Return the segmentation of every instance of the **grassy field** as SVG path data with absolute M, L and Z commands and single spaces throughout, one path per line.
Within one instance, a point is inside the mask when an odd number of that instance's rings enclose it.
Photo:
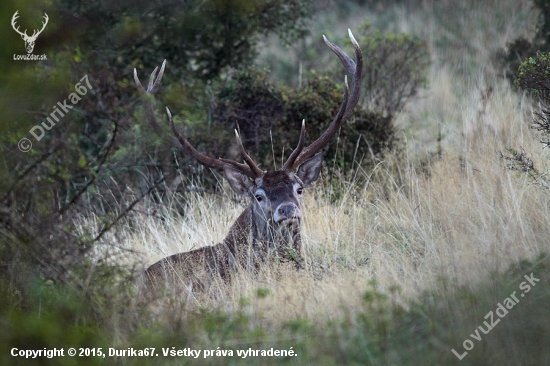
M 432 57 L 428 86 L 417 99 L 411 100 L 397 119 L 403 150 L 389 154 L 370 171 L 359 169 L 350 176 L 342 176 L 330 169 L 333 163 L 326 160 L 322 178 L 306 193 L 303 226 L 303 243 L 308 266 L 300 272 L 282 265 L 269 268 L 255 278 L 243 275 L 230 284 L 219 283 L 209 293 L 192 297 L 167 292 L 146 308 L 154 315 L 155 326 L 130 336 L 121 333 L 120 344 L 138 344 L 145 339 L 162 347 L 177 342 L 178 348 L 210 349 L 294 349 L 299 356 L 283 358 L 224 358 L 224 363 L 272 364 L 285 361 L 292 364 L 433 364 L 550 365 L 549 340 L 550 263 L 544 253 L 550 253 L 550 209 L 547 192 L 525 176 L 509 170 L 498 152 L 523 147 L 543 171 L 548 167 L 547 155 L 529 128 L 537 104 L 512 89 L 495 64 L 495 52 L 520 35 L 532 36 L 535 15 L 528 1 L 449 1 L 420 1 L 374 8 L 355 5 L 340 11 L 329 7 L 312 25 L 312 38 L 324 33 L 343 38 L 346 28 L 358 28 L 365 18 L 382 31 L 409 32 L 427 41 Z M 189 194 L 185 198 L 174 196 L 168 208 L 145 204 L 132 225 L 115 233 L 121 246 L 137 254 L 124 262 L 142 267 L 169 255 L 220 242 L 244 206 L 228 196 Z M 284 48 L 276 39 L 267 40 L 258 62 L 272 65 L 273 78 L 299 72 L 299 55 L 314 41 L 311 37 L 298 46 Z M 485 316 L 519 288 L 529 274 L 540 280 L 494 329 L 479 340 L 469 336 L 486 320 Z M 176 359 L 172 362 L 220 363 L 220 358 L 212 357 L 205 359 Z M 474 346 L 461 361 L 451 350 L 463 355 L 468 338 Z

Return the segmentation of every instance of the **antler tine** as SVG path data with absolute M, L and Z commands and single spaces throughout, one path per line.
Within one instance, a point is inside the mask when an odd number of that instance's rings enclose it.
M 19 17 L 18 13 L 18 9 L 14 14 L 12 18 L 11 24 L 13 29 L 19 34 L 22 36 L 24 35 L 27 36 L 26 33 L 26 29 L 24 33 L 19 30 L 19 26 L 16 26 L 16 21 Z
M 43 17 L 45 21 L 43 23 L 42 29 L 39 31 L 35 30 L 35 34 L 37 32 L 36 36 L 38 36 L 45 28 L 48 23 L 49 19 L 48 15 L 46 14 L 48 13 L 44 13 L 45 15 Z M 35 36 L 33 33 L 33 37 Z
M 241 152 L 247 164 L 240 163 L 234 160 L 230 159 L 219 158 L 219 160 L 234 167 L 235 168 L 251 178 L 255 179 L 261 177 L 263 174 L 263 172 L 257 168 L 255 164 L 245 151 L 241 140 L 239 135 L 235 129 L 236 136 L 238 141 L 240 145 Z
M 172 130 L 177 139 L 174 144 L 178 149 L 189 155 L 199 162 L 202 165 L 212 168 L 223 169 L 225 165 L 230 165 L 244 174 L 254 179 L 262 176 L 263 172 L 257 168 L 253 162 L 252 162 L 258 171 L 254 171 L 251 166 L 240 163 L 234 160 L 221 158 L 216 159 L 204 154 L 198 152 L 179 131 L 174 124 L 171 113 L 168 108 L 166 108 Z M 244 153 L 245 156 L 252 161 L 248 155 Z
M 148 82 L 147 88 L 147 92 L 151 94 L 154 94 L 153 85 L 155 81 L 156 71 L 157 73 L 158 67 L 157 65 L 150 75 Z M 163 63 L 164 65 L 164 62 Z
M 141 93 L 145 94 L 147 93 L 153 95 L 158 91 L 164 72 L 166 65 L 166 60 L 164 60 L 161 66 L 160 72 L 156 77 L 156 73 L 158 69 L 158 66 L 154 69 L 149 78 L 147 89 L 144 88 L 139 79 L 137 75 L 137 71 L 134 67 L 134 80 L 137 86 Z
M 164 60 L 161 66 L 161 68 L 157 77 L 155 79 L 156 70 L 157 72 L 158 67 L 155 68 L 150 77 L 147 91 L 152 94 L 156 93 L 160 87 L 160 83 L 164 74 L 166 64 L 166 60 Z
M 36 29 L 33 30 L 33 34 L 28 38 L 35 40 L 42 32 L 45 28 L 48 23 L 49 19 L 49 18 L 46 12 L 43 17 L 45 21 L 43 22 L 42 27 L 40 30 Z M 25 31 L 25 36 L 26 34 L 26 29 Z
M 352 89 L 350 94 L 346 76 L 343 101 L 337 114 L 329 126 L 319 138 L 302 150 L 291 164 L 288 160 L 284 165 L 287 169 L 292 170 L 309 158 L 314 155 L 324 147 L 340 129 L 343 123 L 351 114 L 354 108 L 358 104 L 360 94 L 362 73 L 362 52 L 359 45 L 355 39 L 350 29 L 348 29 L 349 36 L 355 51 L 356 62 L 349 58 L 341 48 L 331 42 L 323 35 L 324 40 L 327 45 L 339 58 L 349 74 L 353 81 Z
M 141 83 L 137 74 L 137 71 L 135 67 L 134 69 L 134 80 L 138 89 L 141 92 L 139 93 L 145 94 L 146 92 L 146 91 Z
M 47 16 L 47 12 L 46 14 L 45 12 L 43 17 L 45 21 L 43 24 L 42 30 L 39 32 L 42 32 L 48 23 L 49 19 L 48 14 Z
M 219 159 L 215 159 L 208 156 L 204 154 L 199 153 L 187 140 L 180 132 L 176 127 L 173 121 L 172 115 L 169 109 L 166 106 L 166 110 L 168 115 L 171 128 L 173 132 L 177 139 L 175 144 L 177 148 L 191 156 L 201 164 L 208 167 L 222 169 L 224 166 L 226 164 Z
M 302 152 L 304 143 L 305 135 L 305 119 L 303 119 L 302 124 L 299 140 L 298 144 L 296 148 L 291 154 L 281 169 L 284 170 L 293 170 L 294 164 L 296 159 L 301 152 Z
M 261 177 L 264 173 L 257 166 L 245 151 L 239 136 L 237 133 L 237 138 L 240 144 L 241 149 L 246 165 L 233 160 L 220 158 L 216 159 L 204 154 L 198 152 L 188 141 L 175 125 L 170 110 L 166 108 L 171 128 L 175 137 L 172 140 L 173 145 L 181 151 L 189 155 L 203 165 L 212 168 L 223 169 L 225 165 L 230 165 L 252 179 Z M 166 66 L 166 60 L 164 60 L 157 77 L 158 66 L 154 69 L 149 78 L 146 90 L 139 79 L 136 68 L 134 71 L 134 80 L 138 89 L 142 95 L 146 96 L 144 101 L 146 118 L 158 135 L 162 135 L 162 129 L 159 124 L 155 115 L 153 105 L 153 95 L 158 91 Z
M 166 64 L 166 60 L 164 60 L 160 70 L 159 75 L 155 78 L 158 67 L 154 69 L 149 78 L 147 89 L 145 89 L 139 79 L 137 73 L 137 71 L 134 67 L 134 80 L 138 89 L 143 96 L 148 96 L 144 98 L 145 107 L 145 111 L 146 117 L 156 133 L 159 135 L 161 134 L 162 130 L 154 112 L 153 99 L 153 95 L 158 91 L 164 72 Z
M 235 128 L 235 134 L 240 146 L 241 153 L 243 157 L 243 158 L 253 174 L 253 178 L 258 178 L 264 175 L 265 172 L 260 169 L 255 163 L 251 157 L 247 154 L 245 150 L 241 139 L 239 134 L 237 130 Z M 226 159 L 221 159 L 221 160 L 230 162 Z M 245 164 L 236 163 L 240 165 L 244 165 Z
M 318 139 L 302 150 L 302 151 L 298 156 L 292 166 L 291 171 L 297 167 L 303 162 L 315 154 L 325 146 L 341 127 L 341 123 L 345 120 L 344 116 L 346 112 L 349 101 L 349 94 L 350 96 L 349 87 L 347 81 L 347 76 L 344 79 L 344 94 L 342 103 L 337 114 L 329 126 Z
M 355 72 L 353 75 L 353 79 L 354 88 L 350 97 L 350 102 L 349 106 L 346 110 L 346 113 L 343 118 L 347 118 L 352 112 L 354 108 L 357 104 L 359 100 L 361 89 L 363 57 L 361 49 L 357 41 L 353 35 L 350 29 L 348 29 L 348 33 L 353 46 L 356 57 L 356 65 Z

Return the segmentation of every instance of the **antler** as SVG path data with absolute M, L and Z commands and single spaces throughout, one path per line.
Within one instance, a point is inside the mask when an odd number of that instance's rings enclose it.
M 314 155 L 324 147 L 340 129 L 343 123 L 351 114 L 358 102 L 361 88 L 362 68 L 362 53 L 359 45 L 355 39 L 350 29 L 348 29 L 349 36 L 355 51 L 356 62 L 349 58 L 339 47 L 332 43 L 323 35 L 323 38 L 328 47 L 338 56 L 349 74 L 353 82 L 352 90 L 350 94 L 346 76 L 344 82 L 344 94 L 342 104 L 337 114 L 329 126 L 320 137 L 308 146 L 304 148 L 305 126 L 305 121 L 303 121 L 298 145 L 281 169 L 290 171 L 295 169 L 302 163 Z
M 201 164 L 207 167 L 212 168 L 223 169 L 225 166 L 230 165 L 237 170 L 253 179 L 260 178 L 264 173 L 254 162 L 251 158 L 245 151 L 241 140 L 239 134 L 235 131 L 240 147 L 244 159 L 246 164 L 240 163 L 234 160 L 220 158 L 216 159 L 208 156 L 197 151 L 177 128 L 174 123 L 170 110 L 166 108 L 171 128 L 175 136 L 172 140 L 173 145 L 183 152 L 191 156 Z M 140 93 L 145 96 L 145 113 L 147 119 L 157 134 L 161 135 L 162 130 L 157 120 L 154 112 L 153 99 L 152 97 L 160 87 L 160 83 L 163 76 L 166 64 L 166 59 L 162 65 L 158 77 L 156 74 L 158 67 L 154 69 L 150 76 L 148 85 L 146 90 L 142 85 L 137 75 L 137 70 L 134 68 L 134 79 Z
M 41 30 L 40 31 L 36 30 L 34 30 L 33 35 L 30 37 L 28 38 L 35 39 L 36 39 L 40 33 L 44 30 L 47 24 L 48 24 L 49 18 L 47 14 L 48 13 L 44 13 L 43 19 L 44 17 L 45 21 L 44 23 L 43 21 L 43 25 Z
M 16 21 L 18 17 L 19 19 L 18 11 L 16 11 L 13 16 L 11 22 L 12 27 L 16 32 L 22 36 L 27 37 L 26 30 L 23 32 L 19 31 L 19 27 L 18 25 L 16 29 Z
M 16 21 L 18 17 L 19 19 L 18 11 L 16 11 L 13 16 L 11 22 L 11 24 L 14 30 L 19 34 L 26 39 L 32 40 L 37 38 L 39 34 L 43 31 L 48 23 L 49 19 L 49 18 L 46 12 L 43 17 L 45 20 L 43 23 L 42 29 L 40 31 L 36 30 L 35 29 L 32 36 L 28 36 L 26 33 L 27 29 L 26 28 L 24 32 L 19 31 L 19 26 L 16 27 Z

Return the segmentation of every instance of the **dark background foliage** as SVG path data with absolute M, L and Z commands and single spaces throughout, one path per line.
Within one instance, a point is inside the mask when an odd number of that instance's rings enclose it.
M 116 247 L 116 233 L 107 240 L 105 234 L 122 221 L 132 225 L 131 212 L 145 196 L 162 204 L 167 190 L 185 192 L 191 185 L 210 192 L 219 188 L 220 176 L 203 168 L 173 148 L 165 138 L 155 135 L 144 119 L 142 104 L 133 81 L 134 67 L 143 81 L 165 58 L 169 64 L 156 103 L 159 119 L 165 123 L 164 106 L 169 106 L 179 127 L 199 150 L 215 156 L 239 158 L 232 129 L 240 128 L 246 149 L 266 168 L 276 165 L 295 147 L 302 118 L 306 120 L 308 142 L 316 139 L 332 120 L 342 101 L 344 69 L 333 54 L 328 74 L 307 70 L 302 85 L 295 86 L 289 79 L 274 83 L 255 61 L 260 40 L 273 34 L 288 42 L 295 42 L 307 34 L 307 20 L 324 5 L 306 0 L 242 0 L 78 1 L 59 0 L 53 1 L 5 1 L 0 4 L 0 67 L 0 151 L 0 289 L 4 306 L 33 311 L 46 300 L 48 308 L 64 308 L 71 321 L 95 339 L 94 322 L 108 324 L 132 291 L 128 286 L 135 269 L 112 266 L 107 259 L 90 255 L 98 244 Z M 398 148 L 393 118 L 425 83 L 429 57 L 425 44 L 407 35 L 382 34 L 366 26 L 355 33 L 367 56 L 362 101 L 339 135 L 324 152 L 326 158 L 345 171 L 375 163 L 387 150 Z M 46 61 L 25 62 L 13 60 L 13 54 L 25 54 L 22 39 L 9 25 L 13 14 L 19 9 L 18 25 L 29 30 L 39 28 L 45 11 L 50 21 L 36 43 L 34 54 L 48 56 Z M 60 102 L 66 101 L 85 75 L 92 87 L 38 142 L 28 131 L 44 122 Z M 78 229 L 75 220 L 94 216 L 98 227 Z M 43 334 L 36 346 L 49 347 L 43 339 L 63 340 L 63 334 Z M 18 150 L 20 138 L 27 138 L 34 144 L 28 153 Z M 341 35 L 332 40 L 350 52 L 350 43 Z M 332 53 L 320 42 L 312 53 Z M 45 318 L 34 326 L 39 328 L 50 320 Z M 80 307 L 86 307 L 86 315 L 77 312 Z M 85 336 L 77 342 L 87 343 Z
M 188 345 L 203 348 L 229 341 L 255 340 L 267 330 L 252 327 L 246 311 L 201 310 L 188 316 L 174 315 L 170 330 L 158 329 L 131 284 L 136 269 L 111 264 L 127 253 L 117 250 L 116 224 L 138 225 L 131 213 L 145 196 L 163 206 L 167 190 L 185 192 L 191 185 L 212 193 L 218 189 L 220 176 L 197 165 L 172 147 L 146 124 L 132 74 L 135 67 L 143 81 L 165 58 L 169 64 L 156 104 L 158 117 L 165 123 L 164 107 L 169 106 L 179 127 L 199 150 L 215 156 L 239 158 L 232 129 L 240 128 L 246 148 L 266 169 L 278 164 L 296 144 L 301 120 L 306 119 L 309 141 L 317 137 L 333 117 L 342 99 L 343 68 L 319 38 L 304 57 L 306 67 L 299 82 L 289 76 L 274 77 L 255 61 L 261 40 L 274 35 L 291 43 L 303 40 L 310 17 L 331 2 L 257 0 L 111 1 L 5 1 L 0 3 L 0 130 L 0 325 L 0 359 L 6 364 L 14 362 L 10 354 L 11 347 L 39 349 L 70 345 L 74 347 L 107 347 L 118 341 L 142 347 Z M 276 335 L 279 348 L 295 346 L 305 362 L 360 363 L 394 359 L 396 364 L 440 354 L 454 357 L 438 343 L 459 344 L 456 334 L 468 334 L 483 318 L 485 311 L 513 291 L 511 283 L 532 270 L 544 277 L 550 271 L 543 257 L 531 263 L 520 263 L 475 292 L 469 288 L 457 297 L 444 291 L 437 294 L 426 293 L 424 301 L 407 309 L 391 301 L 386 292 L 368 291 L 356 316 L 328 322 L 316 329 L 304 318 L 285 325 L 286 333 Z M 363 98 L 337 139 L 324 150 L 326 165 L 346 172 L 378 162 L 388 150 L 401 147 L 393 119 L 425 84 L 429 57 L 425 44 L 409 35 L 382 33 L 367 24 L 354 32 L 365 53 Z M 537 34 L 533 40 L 518 39 L 501 56 L 511 78 L 519 77 L 518 84 L 547 100 L 549 11 L 548 0 L 533 1 L 540 12 Z M 549 318 L 539 301 L 549 293 L 545 291 L 525 300 L 517 314 L 502 323 L 511 331 L 491 334 L 494 344 L 470 359 L 481 364 L 496 354 L 484 351 L 499 350 L 522 341 L 520 329 L 536 329 L 528 344 L 535 347 L 534 355 L 546 355 L 537 348 L 547 336 L 544 320 Z M 65 101 L 85 74 L 93 88 L 38 142 L 27 131 L 45 120 L 59 101 Z M 25 62 L 12 60 L 13 54 L 24 54 L 23 42 L 8 24 L 18 9 L 22 28 L 37 29 L 45 11 L 51 20 L 36 44 L 34 54 L 47 54 L 47 61 Z M 512 168 L 531 172 L 536 180 L 544 179 L 522 149 L 507 157 Z M 543 144 L 549 145 L 549 112 L 543 111 L 533 122 Z M 406 3 L 411 7 L 420 2 L 356 0 L 380 8 Z M 462 26 L 448 8 L 441 7 L 443 22 L 458 27 Z M 30 138 L 34 147 L 27 153 L 16 148 L 21 137 Z M 79 219 L 95 217 L 97 226 L 83 229 L 74 223 Z M 74 359 L 40 359 L 36 364 L 74 364 Z M 105 259 L 92 255 L 98 245 L 114 248 Z M 329 38 L 348 51 L 352 50 L 344 35 L 333 35 Z M 105 364 L 101 358 L 85 358 L 82 362 Z M 353 2 L 338 0 L 336 12 Z M 475 309 L 465 315 L 458 313 L 476 303 Z M 457 7 L 470 6 L 466 1 L 449 3 Z M 254 344 L 267 348 L 274 345 L 269 341 Z M 456 319 L 468 319 L 456 327 Z M 137 358 L 125 362 L 147 362 Z
M 524 37 L 520 37 L 510 42 L 505 49 L 497 53 L 497 59 L 502 64 L 504 74 L 513 84 L 519 76 L 518 68 L 523 61 L 539 52 L 546 52 L 550 51 L 550 1 L 546 0 L 533 0 L 533 5 L 538 11 L 538 16 L 536 20 L 536 33 L 532 39 L 528 39 Z
M 532 40 L 521 37 L 513 41 L 508 45 L 507 49 L 496 54 L 500 57 L 505 75 L 518 87 L 520 92 L 526 92 L 540 102 L 543 110 L 535 113 L 531 127 L 536 131 L 537 137 L 544 148 L 550 147 L 550 9 L 550 0 L 534 0 L 533 5 L 539 12 L 536 27 L 536 33 Z M 536 167 L 528 153 L 522 148 L 509 148 L 507 154 L 500 153 L 501 157 L 506 160 L 509 169 L 528 174 L 535 182 L 546 189 L 550 187 L 547 176 L 542 167 Z
M 163 187 L 164 175 L 174 175 L 174 158 L 169 146 L 149 134 L 149 129 L 134 116 L 138 99 L 132 76 L 133 68 L 149 70 L 167 58 L 171 66 L 165 81 L 167 103 L 177 111 L 205 117 L 209 89 L 224 71 L 232 67 L 248 68 L 254 58 L 258 38 L 274 32 L 291 41 L 305 32 L 304 24 L 310 5 L 308 1 L 213 1 L 157 2 L 58 1 L 32 5 L 6 2 L 2 6 L 3 24 L 10 24 L 10 17 L 19 9 L 18 24 L 27 29 L 39 28 L 44 11 L 49 15 L 50 21 L 34 50 L 34 54 L 46 54 L 49 60 L 33 63 L 10 60 L 12 55 L 24 53 L 23 42 L 11 28 L 3 28 L 5 42 L 2 62 L 4 71 L 1 82 L 3 133 L 1 143 L 3 152 L 2 207 L 3 268 L 9 273 L 19 258 L 34 258 L 32 268 L 54 279 L 72 272 L 67 263 L 79 263 L 97 236 L 83 237 L 75 234 L 71 221 L 75 214 L 85 214 L 95 210 L 105 218 L 104 231 L 121 218 L 135 200 L 154 189 Z M 93 88 L 38 142 L 27 131 L 45 120 L 59 101 L 66 100 L 81 78 L 87 75 Z M 29 153 L 17 151 L 17 141 L 22 137 L 30 138 L 34 145 Z

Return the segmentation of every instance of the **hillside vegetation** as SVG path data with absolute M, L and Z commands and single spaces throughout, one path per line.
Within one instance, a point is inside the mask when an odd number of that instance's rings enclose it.
M 90 284 L 85 281 L 66 291 L 46 279 L 37 279 L 30 293 L 41 307 L 23 305 L 12 311 L 15 295 L 8 283 L 1 283 L 4 294 L 0 321 L 8 331 L 0 335 L 0 359 L 4 365 L 18 361 L 9 355 L 11 348 L 53 347 L 154 348 L 160 356 L 163 348 L 202 350 L 200 357 L 118 357 L 115 362 L 126 365 L 159 364 L 431 365 L 550 365 L 550 208 L 547 188 L 536 178 L 508 168 L 509 149 L 524 150 L 543 174 L 548 170 L 548 155 L 530 126 L 540 107 L 537 99 L 511 85 L 498 61 L 498 52 L 516 37 L 533 37 L 537 12 L 529 1 L 502 0 L 466 1 L 324 1 L 309 24 L 310 35 L 289 46 L 273 34 L 261 42 L 255 67 L 269 67 L 268 80 L 299 88 L 308 68 L 342 79 L 344 73 L 318 41 L 324 33 L 335 43 L 345 45 L 346 29 L 376 28 L 383 34 L 405 32 L 425 42 L 431 61 L 426 82 L 394 116 L 395 141 L 381 154 L 356 156 L 352 166 L 340 164 L 336 156 L 325 160 L 321 179 L 305 192 L 302 237 L 307 265 L 303 272 L 282 264 L 269 267 L 257 276 L 241 274 L 231 283 L 218 282 L 205 293 L 189 295 L 176 288 L 152 295 L 135 281 L 134 274 L 165 256 L 220 242 L 245 206 L 226 186 L 214 193 L 182 174 L 178 181 L 198 189 L 184 191 L 170 190 L 140 201 L 122 224 L 103 234 L 104 218 L 93 213 L 75 217 L 75 235 L 102 236 L 87 254 Z M 121 213 L 140 194 L 120 186 L 119 195 L 110 201 L 115 213 Z M 111 364 L 114 358 L 86 357 L 78 359 L 41 359 L 42 364 Z M 293 350 L 289 356 L 270 357 L 252 354 L 252 350 Z M 369 111 L 374 102 L 365 96 L 362 107 Z M 247 358 L 236 351 L 251 350 Z M 221 351 L 232 351 L 233 356 L 221 356 Z M 277 146 L 277 131 L 273 131 L 273 144 Z M 366 60 L 370 50 L 363 49 Z

